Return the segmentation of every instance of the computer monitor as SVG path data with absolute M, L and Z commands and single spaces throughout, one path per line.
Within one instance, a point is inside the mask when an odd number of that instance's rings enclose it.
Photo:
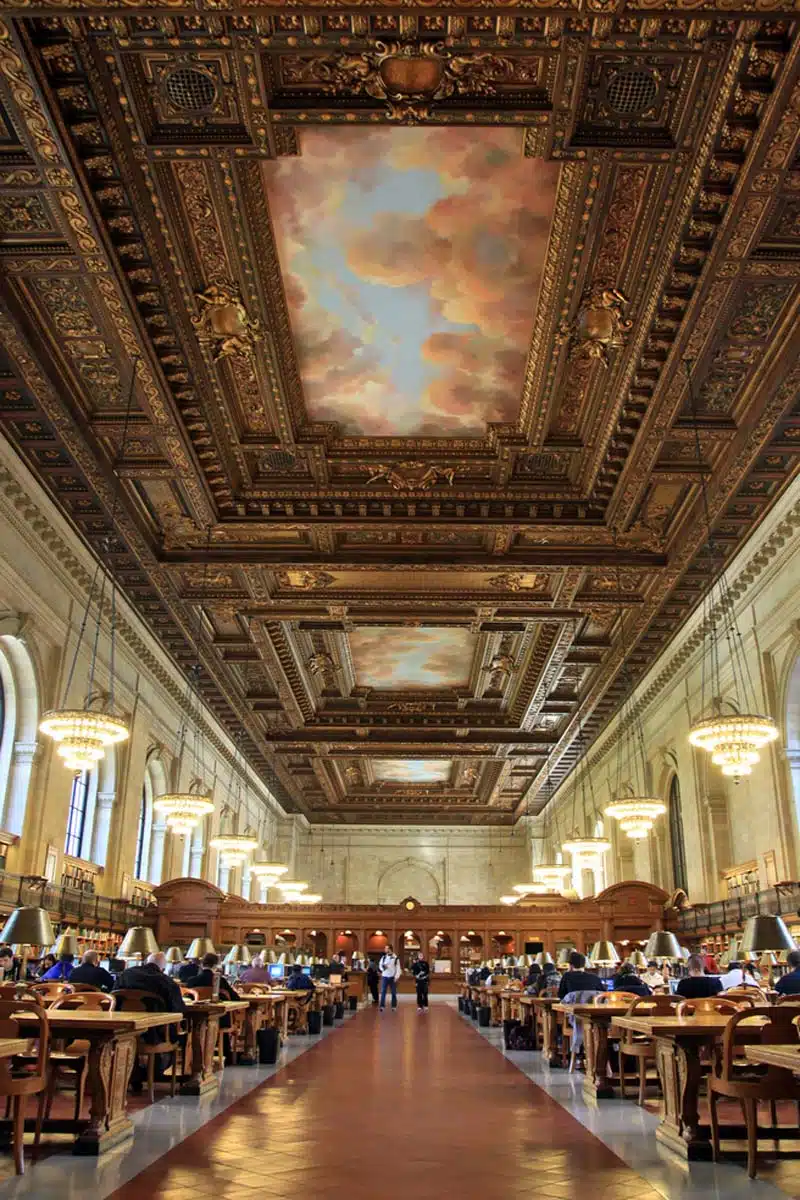
M 310 977 L 311 975 L 312 968 L 309 966 L 304 966 L 302 969 L 302 973 Z
M 285 976 L 285 965 L 280 963 L 278 964 L 269 964 L 268 967 L 269 976 L 271 980 L 282 980 Z

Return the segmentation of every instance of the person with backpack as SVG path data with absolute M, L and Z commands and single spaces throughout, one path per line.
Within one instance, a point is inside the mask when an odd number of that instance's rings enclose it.
M 387 990 L 391 990 L 392 1002 L 392 1011 L 396 1010 L 397 1004 L 397 981 L 403 973 L 399 958 L 394 954 L 391 944 L 387 944 L 379 965 L 381 976 L 380 1011 L 384 1011 Z
M 418 1012 L 423 1014 L 428 1008 L 429 1001 L 428 997 L 430 974 L 430 968 L 429 964 L 420 951 L 412 967 L 412 971 L 415 977 Z

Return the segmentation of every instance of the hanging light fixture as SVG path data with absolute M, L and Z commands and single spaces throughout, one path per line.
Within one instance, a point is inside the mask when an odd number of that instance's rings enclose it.
M 616 777 L 613 801 L 604 810 L 606 815 L 618 821 L 622 830 L 631 840 L 639 841 L 648 837 L 658 817 L 667 811 L 666 806 L 661 800 L 647 793 L 647 766 L 643 730 L 639 713 L 633 699 L 634 682 L 630 673 L 619 557 L 617 554 L 615 569 L 618 600 L 618 613 L 622 659 L 622 672 L 626 686 L 626 693 L 621 712 L 617 740 Z
M 215 806 L 202 782 L 205 759 L 202 732 L 201 700 L 199 690 L 199 680 L 201 672 L 200 655 L 200 645 L 202 630 L 202 607 L 198 603 L 197 622 L 194 643 L 195 661 L 187 673 L 186 688 L 181 726 L 178 736 L 178 761 L 182 762 L 190 726 L 192 731 L 191 771 L 192 780 L 187 791 L 161 794 L 153 799 L 153 810 L 164 815 L 166 826 L 177 836 L 190 836 L 205 817 L 214 813 Z M 208 569 L 208 561 L 212 530 L 209 525 L 206 541 L 206 552 L 200 590 L 204 593 Z
M 288 873 L 289 867 L 285 864 L 275 862 L 263 861 L 259 861 L 251 864 L 251 872 L 256 878 L 263 879 L 272 879 L 277 880 Z
M 258 846 L 258 840 L 253 836 L 232 834 L 216 836 L 209 843 L 210 848 L 217 850 L 224 866 L 231 867 L 237 867 L 246 864 L 251 854 Z
M 533 876 L 536 881 L 545 885 L 549 890 L 558 891 L 562 890 L 567 880 L 572 874 L 572 869 L 569 865 L 547 864 L 541 864 L 533 869 Z
M 721 767 L 722 773 L 736 781 L 751 774 L 753 766 L 760 761 L 759 751 L 780 738 L 777 724 L 770 716 L 757 713 L 756 691 L 737 622 L 735 602 L 727 581 L 722 557 L 716 561 L 707 488 L 707 476 L 699 435 L 697 406 L 690 360 L 685 360 L 687 386 L 694 428 L 694 435 L 706 532 L 706 547 L 711 585 L 703 598 L 703 652 L 701 676 L 701 711 L 707 715 L 691 726 L 688 736 L 690 744 L 709 753 L 714 764 Z M 727 645 L 731 698 L 725 701 L 719 650 L 720 639 Z M 725 702 L 733 711 L 727 714 L 722 711 Z
M 98 559 L 86 599 L 86 603 L 63 693 L 63 707 L 44 713 L 38 730 L 55 741 L 56 752 L 70 770 L 77 772 L 93 769 L 109 748 L 129 739 L 129 725 L 115 711 L 117 596 L 116 578 L 112 571 L 104 569 L 102 561 Z M 115 480 L 113 500 L 109 516 L 110 533 L 103 545 L 105 562 L 110 562 L 114 547 L 116 517 L 121 497 L 122 485 L 119 467 L 125 457 L 135 386 L 138 358 L 134 357 L 131 364 L 131 375 L 124 421 L 119 450 L 113 465 Z M 95 597 L 96 601 L 96 617 L 83 706 L 79 709 L 67 708 L 67 701 L 72 687 L 81 648 Z M 109 588 L 110 639 L 109 644 L 109 686 L 107 698 L 97 690 L 95 677 L 107 584 Z
M 505 905 L 510 906 L 515 904 L 520 900 L 520 895 L 516 894 L 500 895 L 500 902 Z

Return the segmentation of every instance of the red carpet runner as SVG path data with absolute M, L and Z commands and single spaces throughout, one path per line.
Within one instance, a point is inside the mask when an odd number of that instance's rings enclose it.
M 449 1007 L 437 1005 L 424 1017 L 405 1004 L 396 1013 L 365 1011 L 114 1193 L 114 1200 L 193 1200 L 259 1196 L 352 1200 L 438 1200 L 451 1196 L 460 1200 L 568 1200 L 577 1196 L 600 1200 L 660 1200 L 660 1195 L 486 1042 Z

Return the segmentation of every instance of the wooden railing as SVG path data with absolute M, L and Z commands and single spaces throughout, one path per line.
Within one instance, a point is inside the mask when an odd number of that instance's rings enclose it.
M 157 906 L 137 904 L 125 899 L 115 899 L 94 894 L 81 889 L 53 884 L 39 876 L 23 876 L 0 871 L 0 914 L 7 914 L 20 905 L 37 905 L 46 909 L 54 921 L 122 932 L 132 925 L 155 925 Z
M 677 930 L 682 933 L 702 935 L 714 931 L 740 929 L 749 917 L 765 914 L 797 917 L 800 910 L 800 882 L 785 882 L 759 892 L 705 904 L 697 903 L 677 915 Z

